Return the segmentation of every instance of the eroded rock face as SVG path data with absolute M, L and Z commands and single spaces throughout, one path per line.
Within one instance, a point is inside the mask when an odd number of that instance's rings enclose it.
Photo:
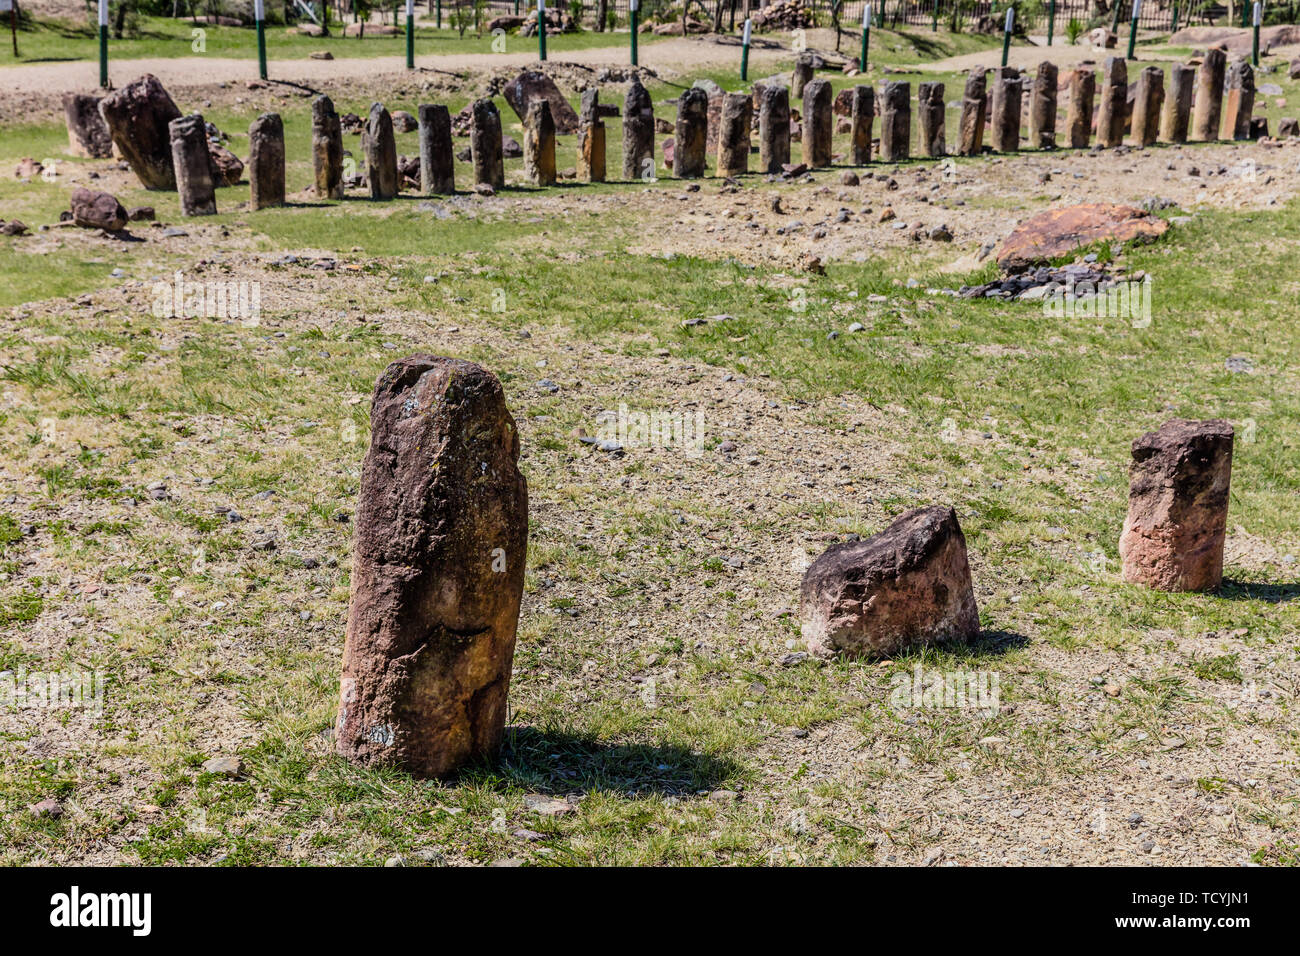
M 135 81 L 110 94 L 99 102 L 100 113 L 118 150 L 129 164 L 145 188 L 153 190 L 172 190 L 176 188 L 176 179 L 173 167 L 169 123 L 181 117 L 181 113 L 156 77 L 151 74 L 146 74 Z
M 1142 209 L 1123 205 L 1104 203 L 1086 203 L 1042 212 L 1020 223 L 1004 241 L 997 257 L 997 263 L 1005 271 L 1016 272 L 1039 265 L 1045 265 L 1070 254 L 1080 247 L 1099 241 L 1151 240 L 1163 235 L 1169 226 L 1168 222 Z
M 1234 432 L 1231 424 L 1223 420 L 1195 421 L 1175 419 L 1133 441 L 1129 506 L 1119 545 L 1124 580 L 1167 591 L 1199 591 L 1216 589 L 1221 583 Z
M 78 186 L 71 194 L 70 205 L 74 222 L 79 226 L 85 228 L 96 228 L 112 231 L 124 229 L 128 220 L 128 213 L 114 196 L 106 192 L 89 190 Z
M 929 506 L 908 511 L 882 532 L 865 541 L 835 545 L 813 562 L 803 577 L 800 594 L 802 634 L 811 652 L 820 655 L 889 656 L 912 646 L 974 639 L 979 633 L 978 612 L 973 592 L 965 541 L 954 510 L 945 506 Z
M 99 111 L 99 99 L 95 96 L 65 92 L 62 101 L 69 138 L 69 150 L 73 155 L 104 159 L 112 156 L 112 139 L 108 127 Z
M 508 103 L 520 119 L 526 124 L 529 109 L 534 100 L 543 99 L 548 102 L 557 135 L 577 134 L 579 127 L 579 117 L 567 101 L 553 80 L 545 74 L 537 71 L 524 71 L 502 89 L 502 93 Z
M 391 364 L 376 383 L 371 409 L 372 439 L 363 467 L 357 513 L 351 597 L 342 678 L 336 750 L 345 758 L 364 765 L 399 767 L 421 777 L 445 776 L 472 760 L 492 754 L 500 745 L 523 583 L 528 524 L 526 483 L 517 466 L 520 439 L 497 378 L 473 362 L 416 354 Z

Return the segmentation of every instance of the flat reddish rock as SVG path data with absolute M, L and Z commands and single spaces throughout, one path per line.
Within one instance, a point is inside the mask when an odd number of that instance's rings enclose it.
M 1193 421 L 1174 419 L 1132 442 L 1129 508 L 1119 544 L 1124 580 L 1167 591 L 1199 591 L 1216 589 L 1221 583 L 1234 432 L 1226 420 Z
M 811 652 L 820 656 L 890 656 L 912 646 L 974 639 L 979 633 L 978 612 L 973 591 L 965 541 L 953 508 L 944 506 L 929 506 L 908 511 L 882 532 L 866 540 L 833 546 L 812 563 L 803 577 L 800 596 L 802 634 Z
M 1164 234 L 1169 226 L 1168 222 L 1141 209 L 1124 205 L 1104 203 L 1086 203 L 1078 205 L 1045 211 L 1020 223 L 1002 245 L 997 257 L 998 264 L 1004 271 L 1015 272 L 1045 264 L 1069 255 L 1079 248 L 1100 241 L 1152 240 Z

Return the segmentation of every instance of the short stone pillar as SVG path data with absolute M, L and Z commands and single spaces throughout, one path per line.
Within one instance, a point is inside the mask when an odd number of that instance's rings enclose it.
M 1069 78 L 1069 87 L 1070 95 L 1067 116 L 1068 145 L 1072 148 L 1086 148 L 1090 143 L 1096 80 L 1095 72 L 1088 68 L 1078 68 L 1071 71 Z
M 814 79 L 814 69 L 811 56 L 806 53 L 800 53 L 796 58 L 795 64 L 793 69 L 790 90 L 790 96 L 799 101 L 803 97 L 806 84 Z
M 811 168 L 829 167 L 832 161 L 832 142 L 834 118 L 832 89 L 828 81 L 823 79 L 813 79 L 805 85 L 803 95 L 802 132 L 802 162 Z
M 721 177 L 732 177 L 747 174 L 752 124 L 752 101 L 748 94 L 725 94 L 722 102 L 718 140 L 717 175 Z
M 1127 96 L 1127 67 L 1124 57 L 1109 57 L 1104 61 L 1097 125 L 1098 146 L 1110 148 L 1122 145 L 1128 115 Z
M 704 176 L 706 165 L 708 118 L 708 94 L 703 88 L 693 87 L 682 91 L 678 99 L 674 139 L 673 174 L 679 178 L 698 178 Z
M 474 102 L 471 113 L 471 156 L 475 185 L 484 185 L 496 190 L 504 187 L 504 167 L 501 120 L 497 107 L 490 98 L 482 98 Z
M 1022 80 L 1017 69 L 1008 67 L 994 72 L 994 86 L 992 100 L 991 136 L 993 149 L 999 152 L 1008 153 L 1018 151 L 1019 147 L 1021 119 Z
M 110 93 L 99 102 L 99 112 L 109 131 L 113 144 L 146 189 L 168 191 L 176 188 L 177 182 L 173 167 L 170 122 L 182 115 L 158 79 L 151 74 L 145 74 L 138 79 Z
M 1141 70 L 1138 77 L 1130 124 L 1132 145 L 1144 147 L 1155 144 L 1158 138 L 1161 112 L 1165 98 L 1164 83 L 1164 72 L 1160 67 L 1148 66 Z
M 941 157 L 946 155 L 946 117 L 945 86 L 942 82 L 923 82 L 918 85 L 918 114 L 920 133 L 920 154 L 926 157 Z
M 209 153 L 205 122 L 201 114 L 194 113 L 172 120 L 168 126 L 172 155 L 172 165 L 174 169 L 182 216 L 215 215 L 217 211 L 211 159 Z
M 380 103 L 372 103 L 363 136 L 363 150 L 365 155 L 370 198 L 374 200 L 390 200 L 397 196 L 400 184 L 397 167 L 397 155 L 394 131 L 391 117 L 388 110 Z
M 852 163 L 859 166 L 868 164 L 871 160 L 872 146 L 872 132 L 875 110 L 875 94 L 872 86 L 858 85 L 853 87 L 850 99 L 850 128 Z
M 629 181 L 655 179 L 654 148 L 655 124 L 651 97 L 637 76 L 633 76 L 625 96 L 622 127 L 623 133 L 623 179 Z
M 444 776 L 496 752 L 502 739 L 524 575 L 528 527 L 527 487 L 517 465 L 521 442 L 498 380 L 481 366 L 457 359 L 415 355 L 389 365 L 376 384 L 371 407 L 371 443 L 362 467 L 354 537 L 351 589 L 335 746 L 340 756 L 364 766 L 400 769 L 421 778 Z
M 455 193 L 454 154 L 450 113 L 447 106 L 438 104 L 421 104 L 418 108 L 421 188 L 424 195 L 451 195 Z
M 604 182 L 606 178 L 606 128 L 600 116 L 598 88 L 593 87 L 583 92 L 581 99 L 577 168 L 578 178 L 586 182 Z
M 1211 48 L 1206 51 L 1197 73 L 1193 120 L 1193 136 L 1195 140 L 1208 142 L 1218 140 L 1226 65 L 1226 53 L 1221 49 Z
M 343 174 L 343 150 L 340 119 L 330 98 L 321 94 L 312 101 L 312 144 L 315 196 L 325 199 L 342 199 L 344 195 Z
M 1032 88 L 1029 121 L 1029 144 L 1031 148 L 1045 150 L 1055 149 L 1056 145 L 1057 98 L 1059 74 L 1058 67 L 1053 63 L 1045 61 L 1038 66 Z
M 959 134 L 958 155 L 967 156 L 976 156 L 981 153 L 986 119 L 986 71 L 980 67 L 968 71 L 963 97 Z
M 866 540 L 832 546 L 808 567 L 800 586 L 800 615 L 802 634 L 810 652 L 819 657 L 890 657 L 914 647 L 975 640 L 980 629 L 965 540 L 953 508 L 939 505 L 917 508 L 902 515 L 882 532 Z
M 790 162 L 791 116 L 788 91 L 784 86 L 773 84 L 763 88 L 759 117 L 759 171 L 766 174 L 780 174 L 783 166 Z
M 1181 64 L 1176 64 L 1171 67 L 1169 91 L 1166 97 L 1161 121 L 1160 138 L 1168 143 L 1181 144 L 1187 141 L 1194 88 L 1195 72 L 1192 67 Z
M 285 204 L 285 147 L 283 121 L 276 113 L 263 113 L 250 125 L 249 134 L 250 150 L 248 168 L 251 193 L 250 208 L 254 210 Z
M 910 83 L 903 81 L 890 81 L 885 84 L 882 101 L 882 122 L 880 140 L 880 159 L 887 162 L 895 162 L 908 159 L 910 155 Z
M 555 124 L 552 116 L 549 101 L 539 97 L 531 101 L 527 109 L 524 134 L 524 169 L 526 179 L 534 185 L 546 187 L 555 185 L 557 178 L 555 150 L 556 146 Z
M 1223 420 L 1195 421 L 1175 419 L 1133 441 L 1128 512 L 1119 545 L 1124 580 L 1164 591 L 1202 591 L 1215 589 L 1221 584 L 1234 433 L 1231 424 Z
M 1227 75 L 1227 98 L 1223 128 L 1223 137 L 1239 141 L 1251 139 L 1251 122 L 1256 89 L 1254 70 L 1249 60 L 1243 58 L 1233 61 Z

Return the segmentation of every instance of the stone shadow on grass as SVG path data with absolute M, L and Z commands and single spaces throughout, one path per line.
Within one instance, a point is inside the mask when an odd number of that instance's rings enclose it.
M 602 790 L 636 795 L 689 796 L 700 790 L 715 790 L 741 773 L 742 767 L 731 759 L 709 756 L 677 744 L 627 743 L 600 741 L 591 736 L 519 726 L 507 726 L 499 759 L 488 773 L 499 781 L 533 792 L 558 796 Z
M 1216 596 L 1224 599 L 1242 601 L 1260 601 L 1272 604 L 1284 603 L 1300 599 L 1300 583 L 1277 583 L 1253 582 L 1228 578 L 1224 578 Z

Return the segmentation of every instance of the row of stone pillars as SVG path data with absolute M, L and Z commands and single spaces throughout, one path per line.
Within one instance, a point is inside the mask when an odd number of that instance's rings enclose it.
M 207 125 L 202 115 L 194 113 L 171 120 L 168 125 L 169 140 L 182 216 L 213 215 L 217 213 L 215 186 L 220 177 L 213 165 L 208 145 Z M 255 210 L 285 204 L 285 148 L 283 122 L 277 113 L 261 114 L 251 125 L 249 130 L 250 154 L 247 168 L 251 189 L 250 208 Z

